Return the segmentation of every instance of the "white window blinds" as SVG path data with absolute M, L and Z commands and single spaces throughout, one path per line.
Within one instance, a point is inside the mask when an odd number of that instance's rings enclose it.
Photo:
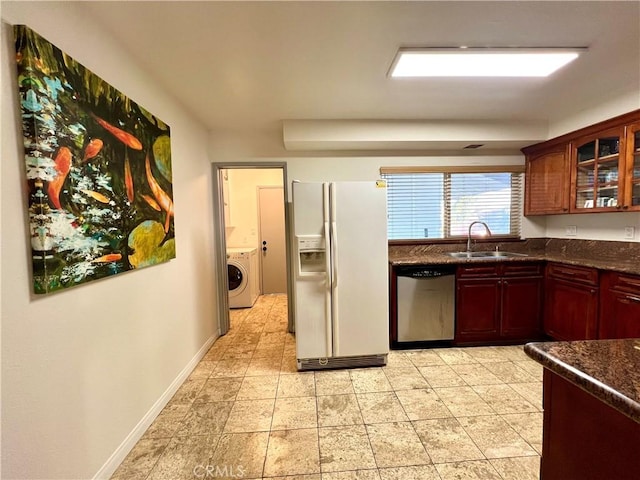
M 420 171 L 413 171 L 409 168 L 403 169 L 382 168 L 380 173 L 387 180 L 388 222 L 388 239 L 395 240 L 444 239 L 453 237 L 466 236 L 470 223 L 479 220 L 488 224 L 493 236 L 520 236 L 522 204 L 522 174 L 516 168 L 509 171 L 500 171 L 494 168 L 487 171 L 456 172 L 427 169 Z

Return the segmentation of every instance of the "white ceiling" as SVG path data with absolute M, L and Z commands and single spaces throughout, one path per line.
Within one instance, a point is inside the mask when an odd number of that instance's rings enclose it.
M 276 2 L 210 1 L 188 2 L 95 2 L 85 4 L 93 20 L 101 23 L 178 101 L 211 130 L 282 131 L 282 120 L 308 119 L 423 120 L 445 119 L 461 121 L 486 119 L 505 121 L 553 121 L 630 92 L 640 92 L 640 3 L 636 1 L 540 1 L 348 2 L 302 1 Z M 396 52 L 400 46 L 586 46 L 589 50 L 576 61 L 547 79 L 493 78 L 460 79 L 393 79 L 386 75 Z

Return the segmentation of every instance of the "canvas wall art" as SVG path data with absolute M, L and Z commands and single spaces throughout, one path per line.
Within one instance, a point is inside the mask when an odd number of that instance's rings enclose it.
M 19 96 L 24 139 L 29 222 L 34 292 L 40 294 L 54 292 L 102 278 L 168 261 L 175 257 L 175 242 L 170 131 L 169 126 L 26 26 L 16 25 L 15 30 Z

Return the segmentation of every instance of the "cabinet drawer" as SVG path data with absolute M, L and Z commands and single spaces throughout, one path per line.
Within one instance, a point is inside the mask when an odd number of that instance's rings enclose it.
M 499 275 L 499 265 L 495 264 L 480 264 L 482 265 L 464 266 L 458 266 L 457 271 L 457 277 L 460 278 L 495 277 Z
M 556 278 L 594 286 L 598 286 L 598 273 L 596 269 L 560 264 L 552 263 L 547 266 L 547 275 Z
M 542 274 L 542 264 L 538 263 L 505 263 L 503 266 L 503 275 L 512 277 L 515 276 L 538 276 Z
M 609 288 L 618 291 L 633 293 L 640 296 L 640 276 L 636 276 L 614 272 L 607 273 Z

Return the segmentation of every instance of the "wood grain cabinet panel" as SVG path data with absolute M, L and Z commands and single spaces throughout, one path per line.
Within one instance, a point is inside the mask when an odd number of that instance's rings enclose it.
M 610 272 L 606 272 L 602 274 L 600 310 L 598 334 L 599 339 L 632 338 L 640 338 L 640 277 Z

